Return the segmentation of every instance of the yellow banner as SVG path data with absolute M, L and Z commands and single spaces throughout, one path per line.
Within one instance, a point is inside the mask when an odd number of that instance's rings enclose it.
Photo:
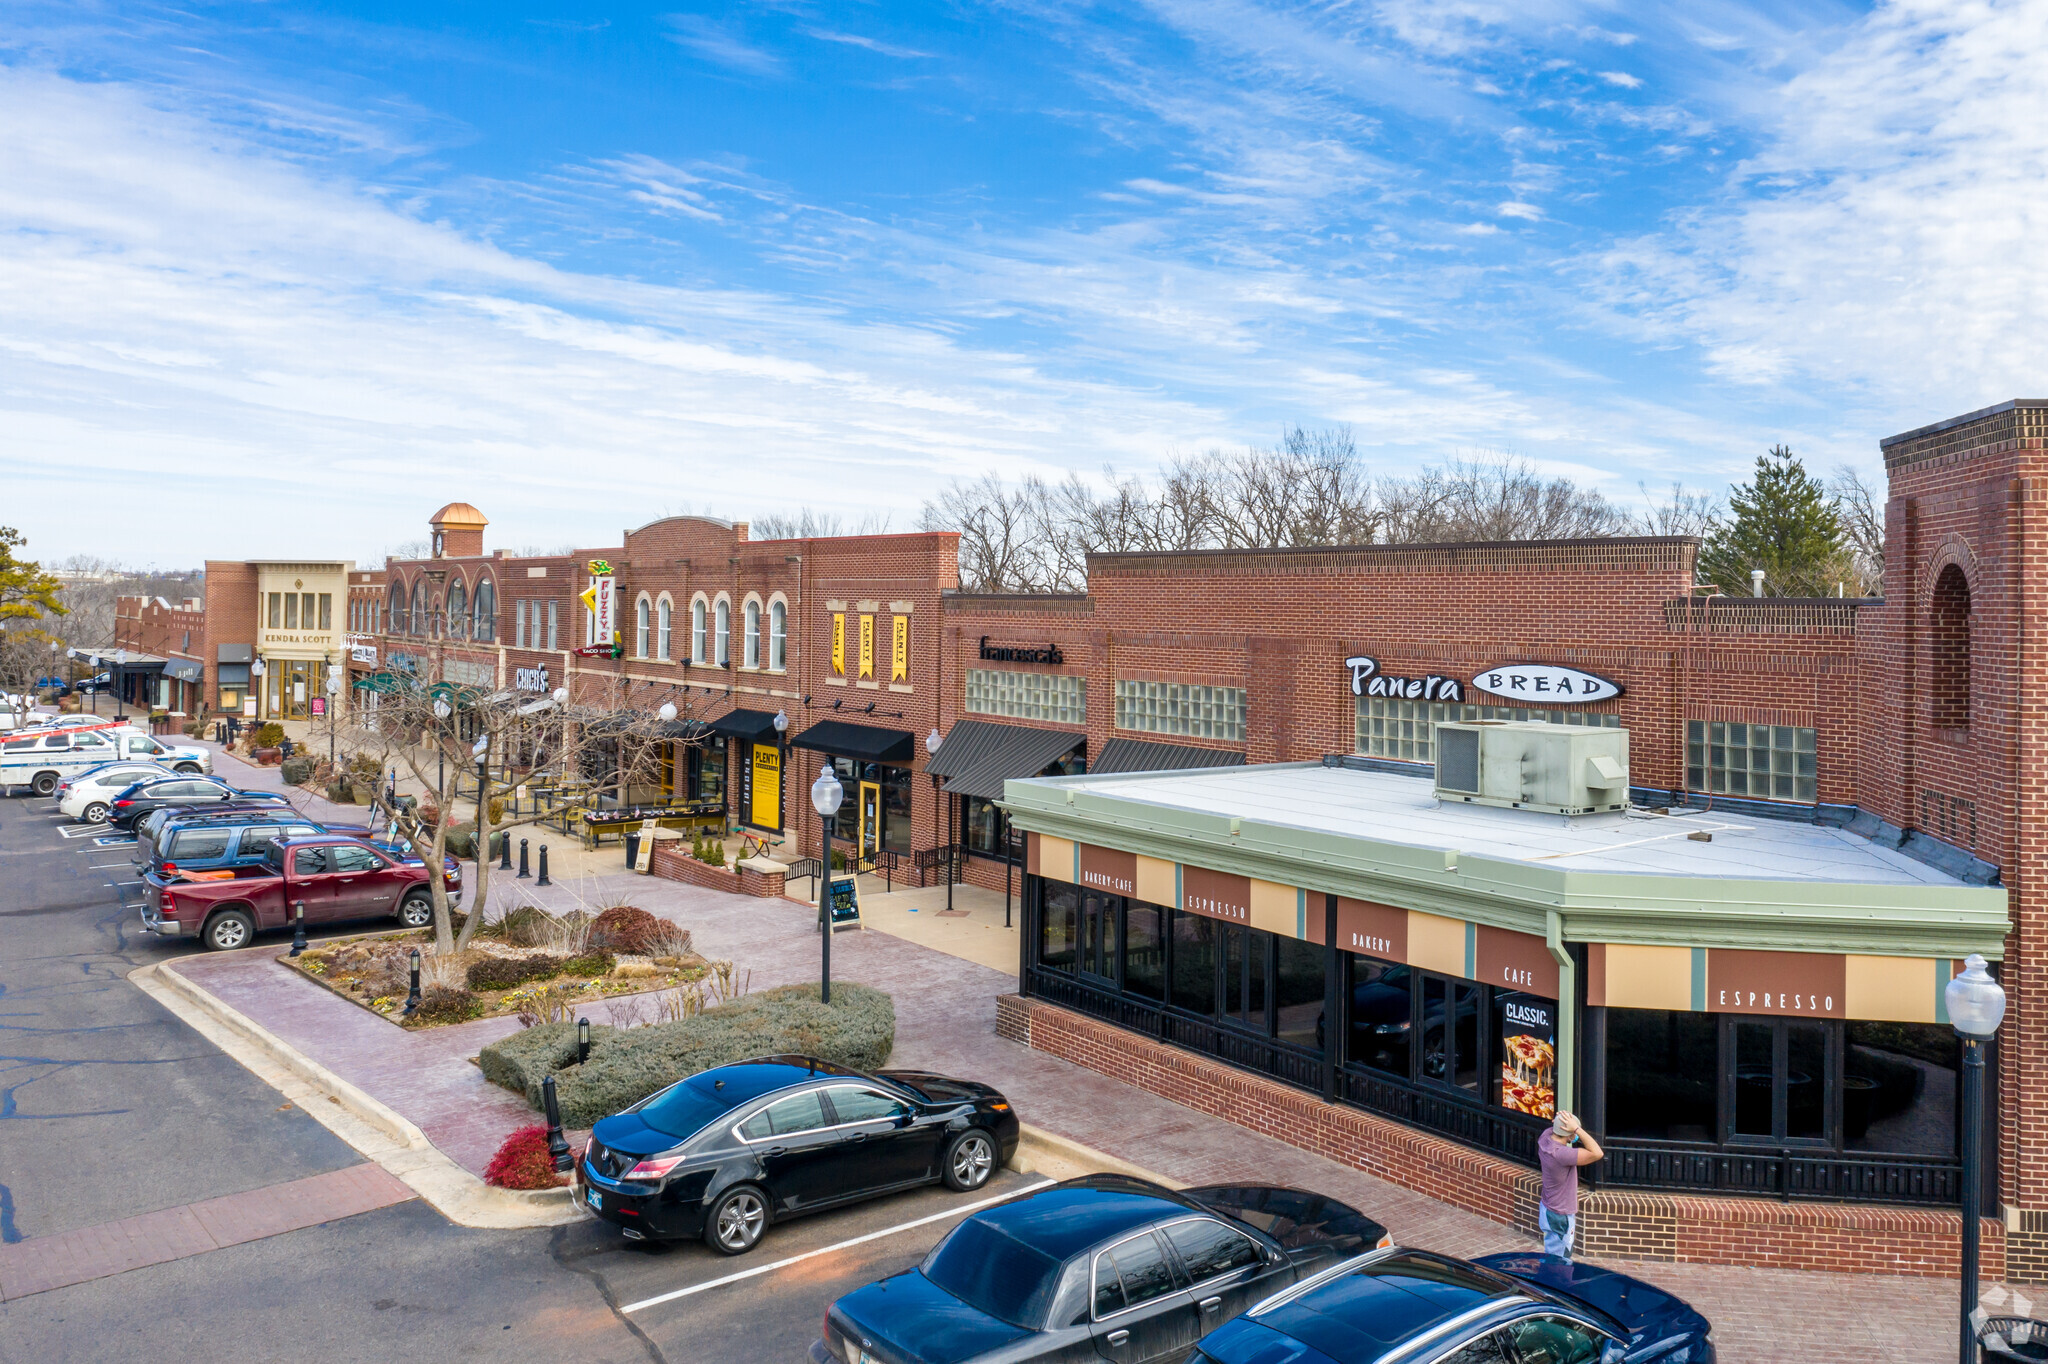
M 861 615 L 859 623 L 859 677 L 863 679 L 873 678 L 874 673 L 874 618 L 870 615 Z
M 891 669 L 891 681 L 901 682 L 907 680 L 908 617 L 898 615 L 893 618 Z
M 846 659 L 845 618 L 844 614 L 833 614 L 832 622 L 831 665 L 833 674 L 843 677 L 846 672 Z
M 781 829 L 781 754 L 773 745 L 756 744 L 752 753 L 752 784 L 750 822 L 761 829 Z

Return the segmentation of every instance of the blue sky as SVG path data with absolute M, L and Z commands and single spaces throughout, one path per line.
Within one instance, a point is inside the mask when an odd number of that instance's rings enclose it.
M 265 4 L 10 6 L 0 34 L 0 473 L 32 553 L 94 552 L 145 564 L 310 551 L 374 558 L 455 497 L 484 507 L 496 546 L 601 543 L 665 510 L 743 517 L 808 504 L 907 528 L 930 490 L 955 476 L 1145 470 L 1172 454 L 1273 440 L 1284 425 L 1348 423 L 1377 468 L 1504 452 L 1628 496 L 1675 479 L 1719 490 L 1780 439 L 1823 470 L 1847 460 L 1874 472 L 1878 437 L 2041 388 L 2048 5 L 1986 3 L 1592 4 L 1553 0 L 1289 4 L 1158 0 L 1152 3 L 744 4 L 690 8 Z

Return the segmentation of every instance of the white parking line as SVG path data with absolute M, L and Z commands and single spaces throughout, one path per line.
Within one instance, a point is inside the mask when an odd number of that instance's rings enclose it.
M 131 862 L 126 863 L 108 864 L 89 864 L 88 869 L 111 869 L 132 868 L 135 864 Z
M 630 1304 L 619 1310 L 630 1313 L 778 1270 L 803 1261 L 832 1253 L 1006 1201 L 1054 1184 L 1056 1180 L 1044 1179 L 1018 1189 L 850 1239 L 842 1242 Z

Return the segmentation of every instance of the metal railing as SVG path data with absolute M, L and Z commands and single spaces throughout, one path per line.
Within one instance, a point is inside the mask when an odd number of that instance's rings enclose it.
M 1958 1161 L 1932 1157 L 1832 1151 L 1814 1148 L 1705 1146 L 1633 1138 L 1608 1138 L 1597 1178 L 1604 1187 L 1741 1194 L 1757 1197 L 1941 1205 L 1960 1204 L 1962 1169 Z

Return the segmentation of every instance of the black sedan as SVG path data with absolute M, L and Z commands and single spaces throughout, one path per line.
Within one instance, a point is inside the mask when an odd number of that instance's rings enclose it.
M 139 783 L 125 789 L 110 802 L 108 820 L 115 827 L 132 828 L 141 817 L 167 807 L 204 807 L 230 801 L 267 806 L 290 805 L 280 792 L 240 790 L 214 778 L 195 776 L 173 776 Z
M 1424 1251 L 1389 1248 L 1346 1262 L 1265 1301 L 1203 1338 L 1187 1364 L 1373 1364 L 1393 1358 L 1405 1364 L 1714 1364 L 1716 1354 L 1707 1320 L 1680 1300 L 1636 1278 L 1542 1254 L 1508 1253 L 1466 1262 Z
M 1002 1095 L 986 1085 L 911 1071 L 860 1072 L 803 1056 L 776 1056 L 709 1069 L 659 1091 L 624 1112 L 599 1120 L 575 1168 L 577 1202 L 636 1241 L 701 1238 L 714 1250 L 734 1256 L 753 1249 L 771 1222 L 939 1181 L 960 1192 L 981 1188 L 1016 1151 L 1019 1121 Z
M 1200 1337 L 1267 1297 L 1348 1258 L 1388 1243 L 1382 1224 L 1332 1199 L 1294 1189 L 1223 1187 L 1179 1191 L 1125 1176 L 1098 1175 L 1065 1182 L 979 1212 L 957 1225 L 916 1267 L 837 1299 L 825 1317 L 825 1338 L 811 1346 L 811 1364 L 1016 1364 L 1020 1361 L 1102 1360 L 1122 1364 L 1183 1360 Z

